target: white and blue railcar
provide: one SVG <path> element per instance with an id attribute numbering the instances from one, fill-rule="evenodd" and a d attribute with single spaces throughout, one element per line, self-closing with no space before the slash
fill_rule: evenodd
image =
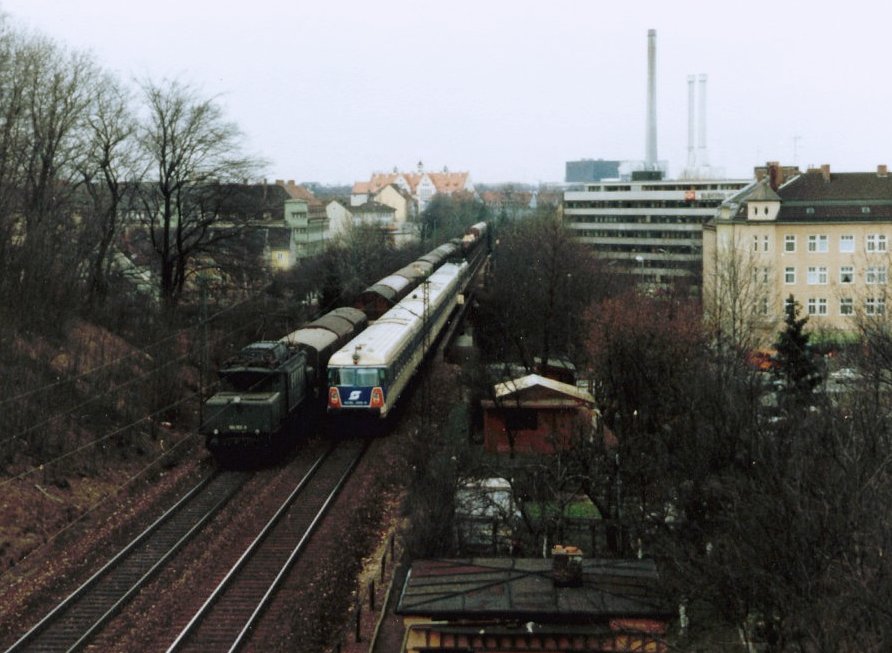
<path id="1" fill-rule="evenodd" d="M 424 358 L 429 348 L 446 325 L 466 284 L 469 269 L 466 262 L 459 263 L 445 263 L 424 282 L 355 338 L 331 356 L 328 366 L 328 411 L 333 414 L 372 415 L 383 418 L 390 412 Z M 425 300 L 425 284 L 427 284 L 427 299 Z"/>

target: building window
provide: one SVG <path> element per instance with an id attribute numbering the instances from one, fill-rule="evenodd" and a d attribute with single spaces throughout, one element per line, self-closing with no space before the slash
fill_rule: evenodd
<path id="1" fill-rule="evenodd" d="M 867 284 L 885 284 L 887 281 L 887 270 L 886 266 L 869 266 L 866 271 L 865 280 Z"/>
<path id="2" fill-rule="evenodd" d="M 762 251 L 764 252 L 768 252 L 769 250 L 769 236 L 767 235 L 763 235 L 762 244 Z"/>
<path id="3" fill-rule="evenodd" d="M 840 235 L 840 244 L 839 249 L 840 253 L 854 253 L 855 249 L 855 244 L 854 235 Z"/>
<path id="4" fill-rule="evenodd" d="M 753 235 L 753 251 L 758 252 L 759 250 L 759 242 L 758 235 Z"/>
<path id="5" fill-rule="evenodd" d="M 807 311 L 809 316 L 823 316 L 827 315 L 827 298 L 809 298 L 807 304 Z"/>
<path id="6" fill-rule="evenodd" d="M 883 315 L 885 312 L 885 301 L 884 297 L 867 297 L 865 301 L 865 313 L 868 315 Z"/>
<path id="7" fill-rule="evenodd" d="M 854 314 L 854 304 L 852 298 L 840 298 L 839 310 L 840 314 L 846 316 L 850 316 Z"/>
<path id="8" fill-rule="evenodd" d="M 796 251 L 796 235 L 787 234 L 784 238 L 784 252 L 792 253 Z"/>
<path id="9" fill-rule="evenodd" d="M 854 279 L 854 275 L 853 266 L 840 266 L 840 284 L 849 284 L 853 283 Z"/>
<path id="10" fill-rule="evenodd" d="M 824 253 L 828 252 L 828 236 L 823 234 L 818 235 L 809 235 L 807 248 L 809 253 Z"/>
<path id="11" fill-rule="evenodd" d="M 790 266 L 785 268 L 784 275 L 784 284 L 796 284 L 796 276 L 795 267 Z"/>
<path id="12" fill-rule="evenodd" d="M 807 268 L 807 284 L 826 284 L 828 279 L 827 268 L 826 266 L 813 266 Z"/>
<path id="13" fill-rule="evenodd" d="M 769 300 L 767 296 L 763 296 L 760 301 L 760 311 L 761 315 L 765 316 L 769 315 Z"/>
<path id="14" fill-rule="evenodd" d="M 887 239 L 885 234 L 868 234 L 866 240 L 866 252 L 887 252 Z"/>

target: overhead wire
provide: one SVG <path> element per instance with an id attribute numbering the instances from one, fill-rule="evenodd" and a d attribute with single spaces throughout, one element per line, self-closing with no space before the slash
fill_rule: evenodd
<path id="1" fill-rule="evenodd" d="M 115 486 L 112 491 L 106 494 L 89 506 L 77 516 L 60 529 L 51 535 L 39 546 L 27 554 L 20 562 L 24 561 L 34 554 L 48 546 L 64 533 L 93 512 L 102 505 L 110 500 L 126 487 L 145 474 L 182 445 L 195 437 L 195 433 L 188 433 L 169 448 L 122 482 Z M 4 577 L 7 572 L 0 574 L 0 578 Z"/>
<path id="2" fill-rule="evenodd" d="M 184 334 L 202 325 L 201 322 L 179 329 L 175 332 L 167 335 L 158 340 L 130 353 L 71 377 L 67 377 L 36 388 L 31 389 L 4 399 L 0 399 L 0 407 L 13 402 L 28 398 L 38 393 L 54 389 L 65 384 L 78 381 L 104 370 L 118 365 L 137 356 L 146 355 L 148 351 L 169 341 L 180 337 Z M 272 284 L 268 284 L 261 289 L 259 293 L 222 309 L 209 316 L 207 320 L 208 324 L 212 321 L 229 312 L 254 301 L 262 300 L 263 294 Z"/>
<path id="3" fill-rule="evenodd" d="M 194 392 L 147 415 L 139 418 L 104 435 L 53 458 L 34 465 L 29 469 L 1 481 L 0 488 L 4 487 L 12 482 L 26 477 L 37 471 L 41 471 L 48 466 L 69 458 L 81 452 L 85 451 L 126 431 L 137 426 L 146 420 L 162 414 L 195 398 L 200 393 Z"/>
<path id="4" fill-rule="evenodd" d="M 119 391 L 157 374 L 171 366 L 178 364 L 188 359 L 193 354 L 187 353 L 170 360 L 165 363 L 127 381 L 108 388 L 100 393 L 91 395 L 88 399 L 78 404 L 64 409 L 47 417 L 41 421 L 28 427 L 21 431 L 0 440 L 0 447 L 17 439 L 21 438 L 38 429 L 49 424 L 53 421 L 66 416 L 89 405 L 107 395 Z M 260 315 L 249 322 L 216 337 L 213 344 L 217 344 L 241 331 L 252 327 L 259 322 L 263 321 L 264 317 Z"/>

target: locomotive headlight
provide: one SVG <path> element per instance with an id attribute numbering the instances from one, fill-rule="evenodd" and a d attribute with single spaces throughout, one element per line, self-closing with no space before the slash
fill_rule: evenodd
<path id="1" fill-rule="evenodd" d="M 240 403 L 241 401 L 241 397 L 239 396 L 237 396 L 232 399 L 233 403 Z"/>
<path id="2" fill-rule="evenodd" d="M 219 435 L 219 429 L 214 428 L 213 433 L 215 435 Z"/>
<path id="3" fill-rule="evenodd" d="M 256 434 L 254 435 L 258 435 L 260 434 L 260 430 L 259 429 L 255 429 L 254 433 Z"/>

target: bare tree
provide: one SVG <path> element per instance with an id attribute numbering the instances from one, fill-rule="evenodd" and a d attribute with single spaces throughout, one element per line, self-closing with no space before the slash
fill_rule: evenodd
<path id="1" fill-rule="evenodd" d="M 78 166 L 85 192 L 89 197 L 89 226 L 82 233 L 92 254 L 88 284 L 88 304 L 104 301 L 108 288 L 108 276 L 111 248 L 118 231 L 121 211 L 127 185 L 137 181 L 135 140 L 136 124 L 131 110 L 129 93 L 112 76 L 104 75 L 96 80 L 92 99 L 85 122 L 84 147 Z"/>
<path id="2" fill-rule="evenodd" d="M 533 369 L 536 357 L 544 361 L 558 355 L 579 359 L 584 335 L 580 317 L 592 300 L 610 292 L 614 284 L 610 269 L 588 251 L 585 246 L 575 242 L 555 215 L 546 214 L 513 224 L 509 230 L 500 233 L 500 243 L 493 255 L 493 274 L 485 292 L 480 295 L 480 308 L 476 328 L 489 358 L 497 360 L 518 360 L 528 369 Z"/>
<path id="3" fill-rule="evenodd" d="M 761 344 L 768 344 L 766 338 L 772 337 L 775 321 L 771 320 L 770 307 L 774 305 L 774 298 L 770 296 L 768 280 L 773 271 L 760 264 L 757 254 L 748 249 L 741 236 L 733 236 L 730 242 L 718 242 L 711 273 L 703 279 L 703 289 L 705 322 L 716 343 L 720 347 L 740 352 L 751 350 Z"/>
<path id="4" fill-rule="evenodd" d="M 53 310 L 70 304 L 75 294 L 82 252 L 71 244 L 79 227 L 77 205 L 78 186 L 74 163 L 78 153 L 91 81 L 96 75 L 96 68 L 89 56 L 64 50 L 49 40 L 8 31 L 0 33 L 0 199 L 2 254 L 4 296 L 8 305 L 31 304 L 36 296 L 43 300 L 41 308 Z M 18 314 L 32 313 L 32 306 Z"/>
<path id="5" fill-rule="evenodd" d="M 147 114 L 137 133 L 146 163 L 146 178 L 151 180 L 142 186 L 141 200 L 144 220 L 149 230 L 153 248 L 159 259 L 161 297 L 168 307 L 175 306 L 181 295 L 194 258 L 200 254 L 212 251 L 216 243 L 231 236 L 245 225 L 224 224 L 221 215 L 222 195 L 228 182 L 242 182 L 254 172 L 259 163 L 242 153 L 242 136 L 236 125 L 224 119 L 222 108 L 214 98 L 203 98 L 195 88 L 178 81 L 159 83 L 147 81 L 141 85 Z"/>

